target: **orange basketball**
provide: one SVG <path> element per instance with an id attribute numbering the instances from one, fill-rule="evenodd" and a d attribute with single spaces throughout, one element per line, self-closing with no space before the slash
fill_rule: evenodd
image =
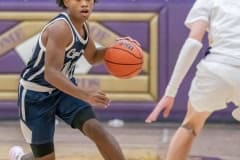
<path id="1" fill-rule="evenodd" d="M 114 76 L 119 78 L 123 78 L 126 79 L 131 78 L 137 75 L 142 71 L 143 65 L 143 52 L 139 44 L 134 40 L 127 38 L 122 38 L 124 39 L 120 39 L 110 47 L 107 49 L 105 55 L 104 59 L 105 61 L 105 65 L 109 73 Z"/>

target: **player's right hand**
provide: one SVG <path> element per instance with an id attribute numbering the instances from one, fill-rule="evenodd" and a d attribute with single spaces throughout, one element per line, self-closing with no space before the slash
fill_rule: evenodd
<path id="1" fill-rule="evenodd" d="M 163 112 L 163 114 L 164 118 L 168 117 L 169 114 L 171 110 L 174 103 L 174 100 L 176 99 L 172 98 L 174 97 L 164 96 L 158 103 L 155 107 L 153 111 L 152 111 L 146 119 L 145 122 L 147 123 L 151 123 L 157 120 L 158 117 L 161 112 Z"/>
<path id="2" fill-rule="evenodd" d="M 139 46 L 141 46 L 141 44 L 136 40 L 128 36 L 126 37 L 120 37 L 115 40 L 117 41 L 126 39 L 124 40 L 127 40 L 133 42 Z"/>
<path id="3" fill-rule="evenodd" d="M 103 91 L 98 90 L 96 91 L 90 91 L 88 92 L 88 96 L 86 100 L 89 103 L 93 106 L 99 108 L 106 108 L 108 107 L 110 103 L 110 99 L 107 96 Z"/>

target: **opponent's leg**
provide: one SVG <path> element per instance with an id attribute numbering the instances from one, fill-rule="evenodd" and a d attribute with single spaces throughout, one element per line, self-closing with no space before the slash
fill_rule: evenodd
<path id="1" fill-rule="evenodd" d="M 169 160 L 177 160 L 175 159 L 183 160 L 187 159 L 187 157 L 190 151 L 193 141 L 198 134 L 199 134 L 203 127 L 205 123 L 205 122 L 210 115 L 212 113 L 206 112 L 198 112 L 194 110 L 190 103 L 188 105 L 188 110 L 184 120 L 182 124 L 176 132 L 171 141 L 167 154 L 166 159 Z"/>
<path id="2" fill-rule="evenodd" d="M 86 121 L 83 126 L 83 131 L 85 134 L 87 136 L 92 140 L 94 141 L 98 148 L 105 160 L 123 160 L 125 159 L 121 149 L 118 143 L 114 137 L 95 119 L 91 119 L 87 121 Z"/>

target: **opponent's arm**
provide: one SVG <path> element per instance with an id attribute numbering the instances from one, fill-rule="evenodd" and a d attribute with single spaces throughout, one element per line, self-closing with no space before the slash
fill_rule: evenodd
<path id="1" fill-rule="evenodd" d="M 158 103 L 154 109 L 146 119 L 145 122 L 150 123 L 156 121 L 158 116 L 162 111 L 164 117 L 168 117 L 174 103 L 174 100 L 177 93 L 179 87 L 182 82 L 183 79 L 190 68 L 197 55 L 202 47 L 202 43 L 201 42 L 207 28 L 208 24 L 207 22 L 200 20 L 191 24 L 191 29 L 188 38 L 185 42 L 181 50 L 176 64 L 170 80 L 166 89 L 165 94 Z"/>
<path id="2" fill-rule="evenodd" d="M 179 87 L 182 81 L 193 63 L 197 56 L 199 52 L 202 47 L 202 43 L 201 42 L 205 34 L 208 24 L 206 21 L 200 20 L 195 22 L 191 25 L 191 29 L 189 35 L 184 44 L 181 50 L 172 75 L 165 92 L 165 96 L 175 97 L 177 93 Z"/>

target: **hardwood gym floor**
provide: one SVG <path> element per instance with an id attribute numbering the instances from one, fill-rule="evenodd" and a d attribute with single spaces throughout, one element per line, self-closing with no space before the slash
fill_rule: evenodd
<path id="1" fill-rule="evenodd" d="M 157 123 L 150 125 L 142 123 L 125 123 L 124 127 L 115 128 L 111 127 L 106 123 L 104 123 L 108 130 L 116 137 L 128 159 L 129 160 L 164 160 L 164 155 L 170 139 L 179 124 L 165 123 Z M 240 160 L 240 127 L 239 122 L 235 124 L 208 124 L 202 133 L 195 142 L 191 155 L 195 155 L 188 159 L 195 160 Z M 74 130 L 70 128 L 62 122 L 56 127 L 55 139 L 56 145 L 55 144 L 57 160 L 103 160 L 100 156 L 94 144 L 81 134 L 78 130 Z M 13 145 L 19 145 L 23 146 L 29 152 L 29 147 L 24 141 L 17 121 L 0 121 L 0 160 L 8 160 L 8 149 Z"/>

